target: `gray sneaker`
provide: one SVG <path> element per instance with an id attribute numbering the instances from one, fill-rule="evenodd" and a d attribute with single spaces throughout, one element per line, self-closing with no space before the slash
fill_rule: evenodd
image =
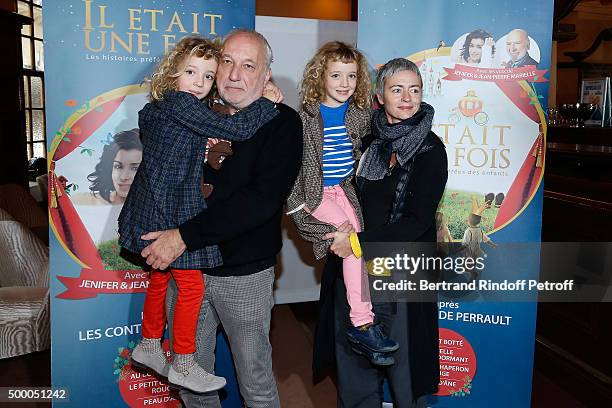
<path id="1" fill-rule="evenodd" d="M 146 353 L 140 343 L 139 343 L 132 352 L 131 356 L 132 364 L 138 367 L 151 369 L 160 375 L 166 377 L 168 377 L 170 366 L 163 352 L 152 354 Z"/>
<path id="2" fill-rule="evenodd" d="M 226 384 L 225 378 L 210 374 L 197 364 L 194 364 L 189 370 L 183 373 L 178 372 L 171 366 L 169 371 L 168 378 L 169 382 L 173 385 L 185 388 L 197 393 L 204 393 L 218 390 L 224 387 Z"/>

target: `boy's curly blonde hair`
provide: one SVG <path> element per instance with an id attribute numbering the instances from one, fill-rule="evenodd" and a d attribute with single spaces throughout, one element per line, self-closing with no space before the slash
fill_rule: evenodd
<path id="1" fill-rule="evenodd" d="M 319 102 L 323 102 L 326 96 L 325 85 L 325 73 L 328 62 L 339 61 L 346 63 L 356 62 L 357 66 L 357 83 L 353 99 L 354 103 L 361 109 L 369 105 L 371 101 L 370 76 L 367 61 L 363 54 L 356 48 L 348 44 L 337 41 L 333 41 L 323 45 L 308 63 L 305 68 L 301 85 L 300 94 L 302 105 L 311 104 Z"/>
<path id="2" fill-rule="evenodd" d="M 208 60 L 213 58 L 218 62 L 221 55 L 221 43 L 219 39 L 212 40 L 197 36 L 189 36 L 181 39 L 172 50 L 169 51 L 158 65 L 150 80 L 151 86 L 150 97 L 152 101 L 162 100 L 165 92 L 173 90 L 177 90 L 177 80 L 181 73 L 182 66 L 188 57 L 194 56 Z M 214 84 L 213 87 L 205 99 L 210 101 L 216 97 L 216 87 Z"/>

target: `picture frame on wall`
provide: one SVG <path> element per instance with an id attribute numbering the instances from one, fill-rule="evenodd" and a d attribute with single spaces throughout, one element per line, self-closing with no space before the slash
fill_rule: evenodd
<path id="1" fill-rule="evenodd" d="M 595 110 L 589 119 L 585 120 L 586 125 L 604 126 L 606 109 L 606 99 L 609 105 L 609 98 L 606 97 L 609 92 L 609 77 L 605 78 L 583 79 L 581 88 L 580 101 L 582 103 L 591 103 L 597 106 Z"/>

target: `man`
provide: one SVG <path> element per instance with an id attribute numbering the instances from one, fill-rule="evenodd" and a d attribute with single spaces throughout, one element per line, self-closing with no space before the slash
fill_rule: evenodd
<path id="1" fill-rule="evenodd" d="M 524 29 L 513 29 L 506 37 L 506 49 L 511 58 L 512 59 L 504 64 L 506 68 L 516 68 L 531 65 L 537 66 L 538 62 L 531 57 L 528 52 L 530 45 L 528 34 Z"/>
<path id="2" fill-rule="evenodd" d="M 141 253 L 154 268 L 164 268 L 184 251 L 218 244 L 224 265 L 203 270 L 206 289 L 197 330 L 198 346 L 196 361 L 209 372 L 214 371 L 214 346 L 218 324 L 222 324 L 228 337 L 238 377 L 241 394 L 248 407 L 280 407 L 276 385 L 272 371 L 271 348 L 269 337 L 275 259 L 282 245 L 280 224 L 283 204 L 299 171 L 302 153 L 302 124 L 296 112 L 285 105 L 277 104 L 279 114 L 260 128 L 250 140 L 232 143 L 233 155 L 226 157 L 220 169 L 205 166 L 204 181 L 213 185 L 214 189 L 207 202 L 208 208 L 177 229 L 146 234 L 143 239 L 156 240 Z M 232 114 L 256 101 L 260 96 L 271 75 L 272 51 L 266 39 L 255 31 L 240 29 L 232 32 L 226 37 L 216 80 L 219 95 Z M 181 396 L 187 407 L 221 407 L 217 393 L 193 394 L 183 389 Z M 169 292 L 169 303 L 173 303 L 176 296 Z"/>

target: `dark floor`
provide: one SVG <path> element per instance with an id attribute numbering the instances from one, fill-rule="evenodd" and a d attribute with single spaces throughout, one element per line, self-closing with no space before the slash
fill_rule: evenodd
<path id="1" fill-rule="evenodd" d="M 6 359 L 0 359 L 0 387 L 50 387 L 51 370 L 50 365 L 51 354 L 50 350 Z M 0 407 L 5 408 L 34 408 L 51 407 L 51 403 L 0 403 Z"/>
<path id="2" fill-rule="evenodd" d="M 331 408 L 336 406 L 334 382 L 329 378 L 315 385 L 312 384 L 311 377 L 312 341 L 316 316 L 316 302 L 290 305 L 279 305 L 274 308 L 271 337 L 274 364 L 282 406 L 286 408 Z M 15 386 L 50 386 L 50 352 L 47 351 L 8 359 L 0 360 L 0 387 Z M 550 380 L 535 367 L 533 382 L 532 408 L 587 408 Z M 39 403 L 35 404 L 22 403 L 16 404 L 5 404 L 0 404 L 2 408 L 50 407 L 50 404 Z"/>

